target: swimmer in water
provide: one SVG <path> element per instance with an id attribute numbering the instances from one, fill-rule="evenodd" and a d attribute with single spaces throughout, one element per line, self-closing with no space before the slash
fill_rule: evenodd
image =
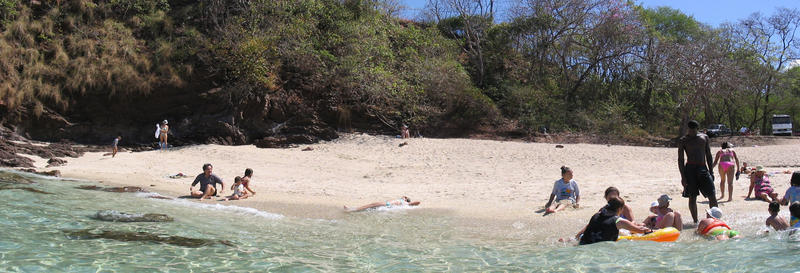
<path id="1" fill-rule="evenodd" d="M 718 240 L 725 240 L 739 238 L 741 237 L 739 232 L 732 229 L 724 222 L 720 219 L 722 216 L 722 211 L 717 207 L 713 207 L 707 210 L 706 219 L 701 220 L 698 224 L 697 228 L 696 233 L 702 235 Z"/>
<path id="2" fill-rule="evenodd" d="M 344 210 L 347 212 L 356 212 L 374 208 L 383 207 L 391 208 L 392 207 L 413 206 L 417 206 L 422 202 L 418 201 L 412 201 L 406 196 L 402 196 L 401 198 L 392 200 L 388 200 L 384 202 L 377 202 L 369 204 L 357 208 L 351 209 L 344 205 Z"/>

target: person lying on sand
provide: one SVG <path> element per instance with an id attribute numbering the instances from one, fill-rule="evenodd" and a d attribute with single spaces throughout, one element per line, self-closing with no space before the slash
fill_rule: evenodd
<path id="1" fill-rule="evenodd" d="M 773 201 L 778 201 L 777 195 L 771 186 L 768 175 L 766 174 L 763 166 L 760 165 L 756 167 L 756 171 L 751 176 L 751 181 L 746 199 L 750 199 L 751 194 L 755 189 L 755 198 L 768 202 Z"/>
<path id="2" fill-rule="evenodd" d="M 780 204 L 777 202 L 770 202 L 768 209 L 770 215 L 765 221 L 766 226 L 771 227 L 777 231 L 786 230 L 789 226 L 789 222 L 784 218 L 778 214 L 780 210 Z"/>
<path id="3" fill-rule="evenodd" d="M 669 208 L 669 200 L 673 200 L 666 194 L 659 197 L 658 200 L 652 203 L 650 210 L 655 215 L 650 215 L 644 220 L 644 224 L 648 227 L 654 230 L 669 227 L 673 227 L 680 231 L 681 231 L 683 226 L 681 214 Z"/>
<path id="4" fill-rule="evenodd" d="M 739 238 L 741 237 L 739 232 L 731 229 L 725 222 L 721 220 L 722 212 L 718 207 L 713 207 L 707 210 L 706 218 L 699 222 L 697 228 L 696 233 L 702 235 L 718 240 L 727 240 L 733 238 Z"/>
<path id="5" fill-rule="evenodd" d="M 625 228 L 633 232 L 644 233 L 652 232 L 649 228 L 639 226 L 618 216 L 620 210 L 625 204 L 624 200 L 617 196 L 609 199 L 608 204 L 599 212 L 593 215 L 586 227 L 584 234 L 580 239 L 580 245 L 585 245 L 605 241 L 617 241 L 619 234 L 619 228 Z"/>
<path id="6" fill-rule="evenodd" d="M 401 198 L 393 200 L 389 200 L 384 202 L 377 202 L 365 205 L 357 208 L 351 209 L 344 205 L 344 210 L 348 212 L 356 212 L 374 208 L 382 207 L 393 208 L 391 207 L 413 206 L 417 206 L 422 202 L 418 201 L 413 202 L 406 196 L 402 196 Z"/>
<path id="7" fill-rule="evenodd" d="M 568 167 L 562 165 L 561 170 L 562 178 L 556 181 L 548 201 L 545 207 L 545 215 L 557 212 L 562 210 L 568 206 L 579 207 L 580 194 L 577 182 L 573 178 L 573 171 Z M 555 198 L 555 203 L 553 202 Z"/>
<path id="8" fill-rule="evenodd" d="M 233 194 L 226 198 L 222 200 L 224 201 L 235 200 L 245 199 L 249 197 L 250 196 L 243 185 L 243 180 L 240 176 L 236 176 L 234 182 L 234 183 L 231 188 L 233 192 Z"/>
<path id="9" fill-rule="evenodd" d="M 199 198 L 201 201 L 206 198 L 211 198 L 211 196 L 215 196 L 219 193 L 220 195 L 224 190 L 224 184 L 222 179 L 212 173 L 213 169 L 212 165 L 208 163 L 203 165 L 203 173 L 199 174 L 192 183 L 190 187 L 190 194 L 192 197 Z M 193 187 L 200 182 L 200 191 L 194 191 Z M 221 184 L 221 187 L 219 187 L 219 192 L 215 189 L 216 184 Z"/>

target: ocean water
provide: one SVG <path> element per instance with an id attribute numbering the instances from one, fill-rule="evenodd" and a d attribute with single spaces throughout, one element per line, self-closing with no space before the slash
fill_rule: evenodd
<path id="1" fill-rule="evenodd" d="M 676 243 L 632 242 L 606 243 L 577 247 L 549 240 L 545 242 L 529 239 L 492 239 L 497 237 L 465 236 L 447 215 L 432 215 L 421 209 L 386 210 L 351 214 L 336 220 L 306 219 L 235 206 L 235 202 L 211 202 L 204 204 L 188 200 L 165 200 L 146 198 L 150 194 L 91 191 L 76 189 L 78 185 L 101 185 L 89 182 L 26 176 L 37 183 L 28 185 L 10 184 L 0 181 L 0 260 L 0 272 L 149 272 L 153 271 L 250 272 L 470 272 L 500 271 L 521 272 L 531 271 L 564 272 L 673 272 L 795 272 L 800 270 L 800 243 L 782 232 L 757 235 L 764 220 L 756 217 L 740 217 L 732 221 L 747 238 L 723 242 L 708 241 L 686 233 Z M 164 213 L 174 218 L 174 222 L 154 223 L 103 222 L 90 217 L 102 209 L 132 213 Z M 488 227 L 483 233 L 499 232 Z"/>

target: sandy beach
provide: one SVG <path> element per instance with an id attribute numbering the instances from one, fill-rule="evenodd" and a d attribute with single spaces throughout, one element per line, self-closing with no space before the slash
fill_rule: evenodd
<path id="1" fill-rule="evenodd" d="M 247 167 L 254 169 L 252 187 L 258 194 L 249 199 L 228 203 L 290 216 L 329 219 L 344 218 L 343 205 L 353 206 L 406 196 L 423 202 L 418 212 L 450 216 L 464 220 L 465 225 L 480 226 L 489 225 L 503 227 L 531 236 L 571 236 L 605 203 L 601 195 L 607 186 L 618 186 L 627 203 L 633 208 L 636 220 L 641 221 L 648 213 L 648 205 L 663 193 L 673 197 L 672 207 L 684 214 L 684 224 L 691 223 L 686 199 L 680 197 L 680 178 L 677 168 L 677 148 L 671 148 L 570 144 L 558 149 L 555 144 L 462 139 L 401 139 L 352 133 L 334 141 L 285 149 L 260 149 L 251 145 L 243 146 L 201 145 L 175 148 L 167 152 L 122 152 L 114 158 L 98 153 L 88 153 L 79 158 L 68 158 L 68 163 L 62 167 L 44 168 L 44 160 L 37 160 L 37 167 L 48 170 L 57 169 L 66 177 L 99 181 L 107 185 L 140 186 L 150 191 L 173 197 L 186 196 L 194 177 L 199 174 L 204 163 L 212 163 L 217 174 L 230 186 L 235 176 L 241 176 Z M 751 166 L 764 165 L 769 173 L 800 169 L 800 142 L 792 140 L 779 145 L 735 148 L 740 158 Z M 559 179 L 562 164 L 573 168 L 581 193 L 581 207 L 543 217 L 541 211 L 549 196 L 555 180 Z M 744 200 L 749 182 L 746 177 L 734 182 L 734 200 L 720 205 L 730 215 L 762 212 L 767 217 L 765 202 Z M 777 173 L 771 178 L 773 186 L 781 196 L 789 186 L 789 174 Z M 182 172 L 190 178 L 172 179 L 167 177 Z M 708 208 L 706 204 L 699 204 L 700 209 Z M 719 175 L 714 183 L 719 186 Z M 712 147 L 713 154 L 720 149 Z M 314 150 L 303 151 L 308 146 Z"/>

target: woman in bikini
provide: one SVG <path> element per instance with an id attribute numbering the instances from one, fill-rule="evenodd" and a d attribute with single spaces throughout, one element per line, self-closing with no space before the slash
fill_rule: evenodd
<path id="1" fill-rule="evenodd" d="M 735 152 L 731 147 L 730 143 L 724 141 L 721 146 L 721 150 L 717 152 L 716 157 L 712 166 L 719 164 L 719 172 L 721 181 L 720 184 L 720 188 L 721 196 L 717 199 L 722 200 L 725 195 L 726 180 L 727 180 L 729 197 L 727 201 L 732 201 L 733 183 L 735 174 L 739 167 L 739 160 Z M 736 168 L 733 168 L 735 164 Z"/>
<path id="2" fill-rule="evenodd" d="M 420 201 L 416 201 L 412 202 L 407 196 L 403 196 L 398 199 L 390 200 L 383 202 L 377 202 L 365 205 L 357 208 L 351 209 L 344 205 L 344 210 L 348 212 L 356 212 L 365 210 L 373 208 L 384 207 L 384 206 L 388 208 L 394 207 L 411 206 L 418 206 L 420 203 Z"/>
<path id="3" fill-rule="evenodd" d="M 167 150 L 168 148 L 168 134 L 169 130 L 168 121 L 164 120 L 161 125 L 159 133 L 159 142 L 161 150 Z"/>

